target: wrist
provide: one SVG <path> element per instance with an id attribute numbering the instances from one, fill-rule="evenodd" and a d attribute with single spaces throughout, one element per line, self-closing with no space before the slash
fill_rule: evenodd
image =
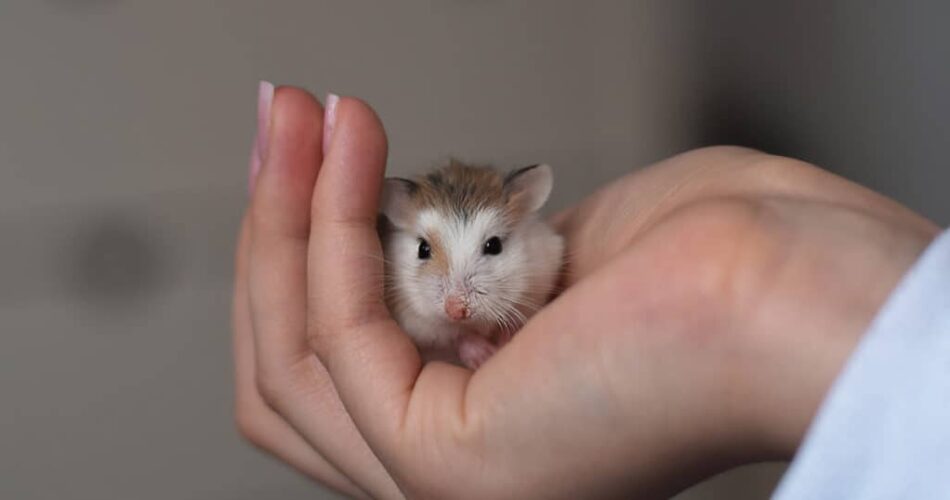
<path id="1" fill-rule="evenodd" d="M 819 206 L 823 219 L 812 218 L 808 212 L 816 207 L 796 207 L 796 213 L 779 226 L 784 233 L 781 263 L 762 276 L 765 284 L 742 324 L 748 325 L 734 337 L 738 362 L 742 366 L 745 400 L 740 403 L 746 426 L 764 459 L 790 459 L 795 453 L 827 393 L 871 323 L 903 276 L 937 234 L 937 228 L 914 229 L 845 209 L 832 210 Z"/>

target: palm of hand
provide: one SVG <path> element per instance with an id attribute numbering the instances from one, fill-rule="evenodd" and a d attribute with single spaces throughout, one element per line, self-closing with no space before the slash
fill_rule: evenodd
<path id="1" fill-rule="evenodd" d="M 489 430 L 480 432 L 476 442 L 498 441 L 495 451 L 481 456 L 480 470 L 496 469 L 510 474 L 500 484 L 535 482 L 530 491 L 593 491 L 664 495 L 709 473 L 711 465 L 790 456 L 832 379 L 882 301 L 933 235 L 932 225 L 886 199 L 799 162 L 735 148 L 716 148 L 689 153 L 626 177 L 554 219 L 566 236 L 570 261 L 566 291 L 523 329 L 512 343 L 469 381 L 467 404 Z M 791 355 L 800 355 L 807 371 L 784 371 Z M 587 470 L 588 484 L 577 483 L 578 470 Z M 828 348 L 792 350 L 794 344 Z M 538 477 L 524 474 L 526 462 Z M 562 455 L 565 447 L 573 451 L 569 460 Z M 571 478 L 561 485 L 550 478 Z"/>

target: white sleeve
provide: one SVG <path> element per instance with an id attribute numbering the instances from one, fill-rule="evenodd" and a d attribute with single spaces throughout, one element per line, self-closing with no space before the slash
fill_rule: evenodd
<path id="1" fill-rule="evenodd" d="M 901 281 L 873 322 L 826 397 L 794 460 L 773 497 L 780 500 L 817 499 L 840 500 L 895 499 L 950 499 L 950 231 L 945 231 L 930 246 Z"/>

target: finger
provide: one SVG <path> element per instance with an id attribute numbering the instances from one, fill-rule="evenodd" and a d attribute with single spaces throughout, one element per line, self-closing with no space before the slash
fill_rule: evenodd
<path id="1" fill-rule="evenodd" d="M 413 344 L 391 318 L 384 302 L 382 253 L 376 227 L 378 198 L 385 167 L 387 142 L 380 120 L 367 105 L 355 99 L 342 98 L 337 104 L 333 132 L 329 138 L 328 151 L 316 185 L 311 211 L 310 286 L 309 332 L 312 346 L 328 369 L 343 402 L 365 438 L 381 456 L 393 449 L 409 407 L 411 394 L 421 367 L 419 355 Z M 443 365 L 437 369 L 443 382 L 457 382 L 469 371 Z M 458 399 L 447 398 L 439 403 L 460 407 Z"/>
<path id="2" fill-rule="evenodd" d="M 255 379 L 255 362 L 247 288 L 249 237 L 249 223 L 246 217 L 240 231 L 235 270 L 235 282 L 232 312 L 232 323 L 235 387 L 235 413 L 239 430 L 245 438 L 260 448 L 272 454 L 298 470 L 328 487 L 353 497 L 364 497 L 365 493 L 321 456 L 284 421 L 265 404 L 257 390 Z"/>
<path id="3" fill-rule="evenodd" d="M 272 106 L 269 140 L 266 148 L 268 153 L 257 179 L 251 209 L 252 238 L 250 246 L 250 295 L 255 332 L 256 350 L 260 371 L 267 379 L 272 371 L 280 373 L 287 367 L 306 363 L 312 356 L 307 348 L 304 332 L 306 285 L 306 252 L 309 235 L 309 204 L 322 156 L 321 144 L 323 109 L 309 93 L 293 88 L 280 88 L 275 94 Z"/>
<path id="4" fill-rule="evenodd" d="M 267 155 L 257 181 L 252 208 L 252 238 L 250 246 L 250 301 L 258 371 L 257 383 L 262 396 L 279 414 L 328 460 L 363 489 L 377 497 L 398 497 L 398 489 L 356 429 L 339 399 L 327 372 L 308 346 L 306 338 L 307 303 L 307 253 L 310 223 L 309 209 L 314 185 L 322 158 L 323 108 L 308 92 L 292 88 L 281 88 L 273 99 Z"/>

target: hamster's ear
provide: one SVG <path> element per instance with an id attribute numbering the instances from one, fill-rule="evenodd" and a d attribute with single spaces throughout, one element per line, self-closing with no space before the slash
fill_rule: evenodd
<path id="1" fill-rule="evenodd" d="M 540 164 L 519 169 L 511 172 L 505 177 L 504 186 L 509 205 L 525 213 L 535 212 L 545 204 L 551 192 L 553 185 L 553 175 L 551 167 L 545 164 Z"/>
<path id="2" fill-rule="evenodd" d="M 401 229 L 407 229 L 412 227 L 413 219 L 415 210 L 411 201 L 411 196 L 419 186 L 411 180 L 400 178 L 386 178 L 380 200 L 380 212 L 388 218 L 392 224 Z"/>

